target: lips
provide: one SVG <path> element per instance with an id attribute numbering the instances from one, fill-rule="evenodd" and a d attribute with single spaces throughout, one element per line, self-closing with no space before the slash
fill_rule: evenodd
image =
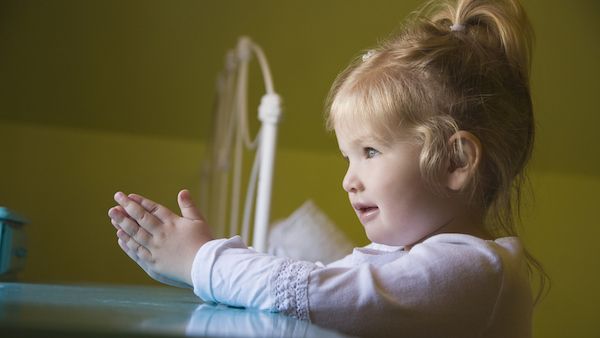
<path id="1" fill-rule="evenodd" d="M 378 215 L 379 209 L 376 205 L 371 204 L 359 203 L 352 203 L 352 206 L 357 214 L 362 224 L 363 223 L 364 224 L 370 221 Z"/>

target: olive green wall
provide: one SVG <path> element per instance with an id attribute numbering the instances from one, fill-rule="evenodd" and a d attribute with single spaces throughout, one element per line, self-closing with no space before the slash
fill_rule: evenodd
<path id="1" fill-rule="evenodd" d="M 30 258 L 21 280 L 32 282 L 65 282 L 152 283 L 119 251 L 106 213 L 115 190 L 136 191 L 174 208 L 176 191 L 185 186 L 198 195 L 200 163 L 208 128 L 216 74 L 222 66 L 224 52 L 235 45 L 238 35 L 248 34 L 264 48 L 271 64 L 276 90 L 285 98 L 285 118 L 280 127 L 272 218 L 284 217 L 310 197 L 359 245 L 365 243 L 360 224 L 355 220 L 340 186 L 345 163 L 338 156 L 334 139 L 323 131 L 321 110 L 329 85 L 348 61 L 386 36 L 419 1 L 192 1 L 8 1 L 0 4 L 0 204 L 29 217 Z M 595 137 L 600 115 L 595 103 L 600 75 L 598 36 L 600 32 L 600 7 L 595 0 L 559 1 L 524 1 L 538 35 L 531 79 L 538 124 L 538 136 L 532 167 L 532 185 L 536 199 L 525 208 L 524 237 L 531 251 L 543 262 L 553 280 L 553 290 L 535 311 L 535 337 L 597 337 L 600 331 L 593 321 L 600 298 L 600 271 L 596 242 L 600 229 L 595 212 L 600 188 L 600 143 Z M 262 87 L 254 64 L 251 70 L 251 105 L 255 107 Z"/>

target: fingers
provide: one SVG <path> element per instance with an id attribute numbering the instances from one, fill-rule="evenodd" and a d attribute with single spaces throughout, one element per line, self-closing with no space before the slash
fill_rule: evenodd
<path id="1" fill-rule="evenodd" d="M 148 212 L 156 217 L 164 223 L 171 221 L 175 214 L 167 208 L 155 202 L 140 195 L 136 194 L 129 194 L 128 197 L 144 208 Z"/>
<path id="2" fill-rule="evenodd" d="M 121 192 L 117 192 L 114 197 L 115 201 L 124 209 L 126 213 L 142 227 L 150 233 L 154 232 L 158 229 L 163 222 L 158 218 L 151 212 L 148 211 L 138 203 L 127 196 Z"/>
<path id="3" fill-rule="evenodd" d="M 116 229 L 118 230 L 121 229 L 117 222 L 113 219 L 111 217 L 111 223 L 115 228 Z"/>
<path id="4" fill-rule="evenodd" d="M 109 209 L 109 216 L 114 227 L 119 231 L 125 232 L 128 236 L 133 238 L 136 242 L 147 246 L 150 242 L 152 238 L 152 234 L 147 231 L 143 228 L 139 226 L 137 222 L 130 218 L 124 210 L 119 206 Z"/>
<path id="5" fill-rule="evenodd" d="M 145 261 L 138 257 L 136 253 L 131 250 L 128 246 L 125 241 L 120 238 L 118 240 L 118 244 L 125 253 L 135 262 L 152 278 L 162 283 L 173 286 L 177 287 L 186 288 L 190 288 L 191 285 L 174 280 L 168 278 L 159 274 L 154 272 L 150 267 L 148 261 Z"/>
<path id="6" fill-rule="evenodd" d="M 133 260 L 139 265 L 141 265 L 140 262 L 141 262 L 139 258 L 134 252 L 129 249 L 127 245 L 123 240 L 119 238 L 118 240 L 118 244 L 125 253 Z"/>
<path id="7" fill-rule="evenodd" d="M 148 274 L 152 276 L 152 272 L 149 268 L 148 263 L 139 258 L 136 253 L 130 250 L 127 245 L 123 240 L 119 239 L 118 240 L 118 244 L 121 248 L 127 255 L 129 257 Z"/>
<path id="8" fill-rule="evenodd" d="M 119 239 L 118 242 L 122 249 L 135 261 L 139 264 L 142 265 L 143 262 L 140 262 L 140 260 L 147 262 L 152 262 L 152 254 L 145 246 L 141 245 L 137 242 L 123 230 L 118 230 L 117 235 Z"/>
<path id="9" fill-rule="evenodd" d="M 148 268 L 148 263 L 139 258 L 136 253 L 129 249 L 127 245 L 123 240 L 119 238 L 118 240 L 118 244 L 125 253 L 135 262 L 145 271 L 149 274 L 151 273 L 149 269 Z"/>
<path id="10" fill-rule="evenodd" d="M 178 203 L 183 217 L 194 220 L 204 220 L 204 218 L 200 212 L 196 207 L 192 201 L 190 192 L 186 189 L 179 191 L 178 198 Z"/>
<path id="11" fill-rule="evenodd" d="M 116 206 L 114 207 L 109 209 L 108 214 L 111 219 L 111 222 L 114 227 L 118 230 L 121 229 L 115 218 L 117 216 L 116 213 L 120 212 L 124 215 L 126 215 L 126 213 L 122 207 L 120 206 Z M 112 210 L 115 209 L 117 210 Z"/>

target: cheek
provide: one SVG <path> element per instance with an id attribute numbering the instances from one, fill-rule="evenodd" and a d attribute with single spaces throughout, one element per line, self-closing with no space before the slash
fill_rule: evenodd
<path id="1" fill-rule="evenodd" d="M 390 217 L 404 219 L 404 220 L 421 219 L 421 215 L 430 211 L 431 194 L 426 188 L 420 176 L 412 174 L 399 177 L 382 182 L 381 190 L 384 197 L 383 203 L 387 210 Z"/>

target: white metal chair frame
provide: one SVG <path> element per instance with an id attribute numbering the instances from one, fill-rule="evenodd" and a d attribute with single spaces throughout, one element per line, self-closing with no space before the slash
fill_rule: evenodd
<path id="1" fill-rule="evenodd" d="M 219 75 L 217 83 L 217 98 L 214 116 L 213 133 L 209 150 L 212 154 L 203 168 L 201 205 L 210 221 L 216 226 L 216 232 L 222 236 L 230 236 L 239 234 L 239 212 L 243 148 L 250 150 L 257 149 L 247 188 L 241 231 L 241 237 L 248 241 L 250 230 L 250 216 L 255 193 L 256 197 L 253 238 L 252 246 L 258 251 L 266 253 L 273 173 L 278 124 L 281 116 L 281 100 L 274 90 L 270 70 L 265 56 L 261 48 L 247 37 L 240 37 L 235 50 L 231 50 L 226 54 L 225 70 Z M 253 53 L 258 60 L 263 77 L 266 91 L 258 108 L 258 115 L 261 125 L 255 139 L 251 140 L 247 121 L 247 100 L 248 66 Z M 225 227 L 227 211 L 231 161 L 233 164 L 233 171 L 229 215 L 229 230 Z M 256 190 L 258 180 L 258 192 Z"/>

